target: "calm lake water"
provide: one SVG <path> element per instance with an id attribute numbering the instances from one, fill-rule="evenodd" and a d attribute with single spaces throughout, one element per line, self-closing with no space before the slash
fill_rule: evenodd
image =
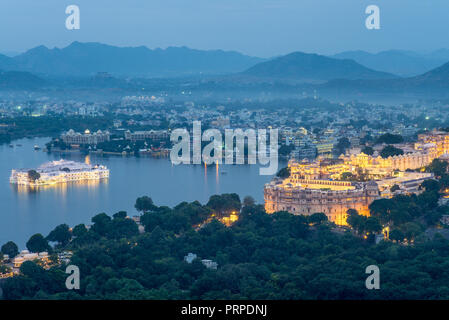
<path id="1" fill-rule="evenodd" d="M 134 205 L 136 198 L 143 195 L 149 195 L 157 205 L 173 206 L 183 201 L 199 201 L 205 204 L 211 195 L 234 192 L 239 194 L 242 200 L 245 195 L 252 195 L 258 203 L 263 203 L 263 185 L 270 180 L 272 176 L 260 176 L 258 165 L 221 165 L 218 169 L 213 165 L 206 169 L 198 165 L 185 165 L 173 166 L 168 158 L 157 159 L 146 157 L 126 157 L 114 156 L 106 157 L 92 156 L 47 154 L 41 150 L 36 152 L 33 148 L 34 145 L 44 146 L 50 139 L 44 138 L 18 140 L 13 142 L 14 148 L 0 144 L 0 245 L 10 240 L 16 242 L 22 250 L 30 236 L 36 233 L 41 233 L 45 236 L 56 226 L 63 223 L 73 226 L 80 223 L 88 224 L 93 216 L 102 212 L 111 215 L 121 210 L 126 210 L 130 216 L 137 214 Z M 12 168 L 35 168 L 43 163 L 61 158 L 84 162 L 89 161 L 93 164 L 105 164 L 110 170 L 110 177 L 107 181 L 97 182 L 63 184 L 31 191 L 25 188 L 19 188 L 9 183 L 9 178 Z M 280 163 L 279 169 L 287 164 Z"/>

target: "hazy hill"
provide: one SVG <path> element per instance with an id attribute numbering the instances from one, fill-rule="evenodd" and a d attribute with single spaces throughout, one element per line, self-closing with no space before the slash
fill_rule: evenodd
<path id="1" fill-rule="evenodd" d="M 0 89 L 18 89 L 22 90 L 35 89 L 39 88 L 46 84 L 46 81 L 32 74 L 27 72 L 7 71 L 0 71 Z"/>
<path id="2" fill-rule="evenodd" d="M 218 74 L 240 72 L 259 62 L 263 61 L 263 59 L 244 55 L 239 53 L 230 51 L 214 50 L 207 51 L 190 49 L 186 47 L 170 47 L 166 49 L 158 49 L 152 50 L 146 47 L 118 47 L 95 43 L 85 43 L 75 42 L 62 49 L 58 48 L 50 49 L 44 46 L 39 46 L 12 58 L 4 56 L 0 58 L 0 69 L 25 71 L 40 74 L 62 76 L 89 76 L 101 72 L 107 72 L 118 75 L 160 77 L 161 76 L 177 76 L 201 74 Z"/>
<path id="3" fill-rule="evenodd" d="M 449 84 L 449 63 L 445 63 L 445 64 L 421 75 L 413 78 L 411 78 L 415 80 L 428 81 L 440 81 Z"/>
<path id="4" fill-rule="evenodd" d="M 347 51 L 331 56 L 332 58 L 345 59 L 351 59 L 369 68 L 408 77 L 419 75 L 439 66 L 449 61 L 449 50 L 445 49 L 441 49 L 428 54 L 420 54 L 415 52 L 402 50 L 393 50 L 383 51 L 375 54 L 363 51 Z"/>
<path id="5" fill-rule="evenodd" d="M 389 93 L 396 94 L 417 94 L 435 98 L 436 97 L 448 96 L 449 84 L 449 63 L 446 64 L 420 75 L 412 77 L 396 79 L 372 80 L 332 80 L 323 85 L 319 88 L 326 90 L 330 90 L 333 92 L 342 92 L 354 94 L 372 93 L 381 94 Z"/>
<path id="6" fill-rule="evenodd" d="M 270 78 L 300 80 L 308 82 L 321 81 L 325 81 L 335 79 L 387 79 L 396 78 L 395 75 L 370 69 L 352 60 L 331 58 L 316 54 L 310 54 L 299 52 L 295 52 L 290 54 L 260 63 L 246 70 L 243 74 L 250 76 Z"/>
<path id="7" fill-rule="evenodd" d="M 12 58 L 2 54 L 0 54 L 0 69 L 7 70 L 13 70 L 17 68 L 17 66 Z"/>

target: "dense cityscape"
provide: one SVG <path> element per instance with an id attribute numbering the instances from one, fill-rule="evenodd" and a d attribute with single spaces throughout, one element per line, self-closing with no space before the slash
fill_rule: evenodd
<path id="1" fill-rule="evenodd" d="M 344 41 L 338 28 L 302 35 L 302 44 L 269 33 L 265 36 L 278 44 L 263 45 L 259 33 L 245 36 L 232 52 L 222 29 L 223 42 L 198 42 L 198 50 L 183 45 L 199 38 L 186 31 L 181 40 L 165 30 L 160 32 L 177 46 L 150 47 L 143 33 L 132 39 L 117 31 L 117 41 L 94 42 L 86 36 L 44 41 L 29 39 L 19 43 L 10 38 L 0 49 L 0 198 L 0 300 L 177 300 L 176 315 L 213 315 L 212 309 L 196 309 L 184 302 L 245 300 L 246 316 L 250 307 L 266 316 L 268 305 L 258 306 L 250 301 L 292 300 L 449 300 L 449 49 L 449 45 L 436 40 L 423 48 L 402 41 L 405 36 L 389 37 L 380 27 L 378 6 L 367 6 L 363 34 Z M 226 10 L 219 6 L 213 16 L 236 19 L 241 9 L 262 27 L 281 10 L 302 5 L 289 0 L 277 5 L 265 2 L 253 17 L 244 4 L 230 3 Z M 80 8 L 67 6 L 65 31 L 74 36 L 80 29 Z M 112 4 L 110 10 L 127 10 L 128 6 Z M 225 310 L 241 315 L 241 306 Z M 391 48 L 396 43 L 407 50 Z"/>

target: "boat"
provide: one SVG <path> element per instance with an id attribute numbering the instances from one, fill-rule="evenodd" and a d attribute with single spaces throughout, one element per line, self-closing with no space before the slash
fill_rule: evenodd
<path id="1" fill-rule="evenodd" d="M 34 150 L 40 150 L 41 148 L 37 145 L 35 145 L 34 148 Z"/>

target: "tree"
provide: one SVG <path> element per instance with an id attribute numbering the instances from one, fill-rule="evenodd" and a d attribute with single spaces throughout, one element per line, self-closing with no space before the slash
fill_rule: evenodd
<path id="1" fill-rule="evenodd" d="M 83 224 L 78 224 L 78 225 L 74 227 L 72 232 L 73 236 L 78 237 L 80 237 L 86 234 L 88 231 L 85 225 Z"/>
<path id="2" fill-rule="evenodd" d="M 412 222 L 407 222 L 401 226 L 401 229 L 403 233 L 405 238 L 410 241 L 415 239 L 418 235 L 422 233 L 422 228 L 419 224 Z"/>
<path id="3" fill-rule="evenodd" d="M 108 233 L 108 237 L 117 239 L 122 238 L 129 238 L 133 236 L 138 235 L 138 227 L 134 220 L 127 218 L 127 215 L 125 211 L 121 211 L 113 215 L 113 219 L 112 222 L 111 227 Z"/>
<path id="4" fill-rule="evenodd" d="M 8 255 L 11 259 L 18 255 L 19 251 L 18 252 L 18 247 L 14 242 L 10 241 L 6 243 L 1 247 L 1 252 L 6 255 Z"/>
<path id="5" fill-rule="evenodd" d="M 140 212 L 154 211 L 156 208 L 156 207 L 153 202 L 153 201 L 150 197 L 146 196 L 142 196 L 142 197 L 137 198 L 135 205 L 136 210 Z"/>
<path id="6" fill-rule="evenodd" d="M 395 146 L 389 145 L 385 147 L 384 147 L 380 153 L 381 157 L 383 158 L 387 158 L 391 156 L 402 155 L 404 154 L 404 151 L 402 149 L 394 147 Z"/>
<path id="7" fill-rule="evenodd" d="M 91 230 L 97 233 L 102 236 L 106 236 L 106 235 L 109 231 L 111 227 L 111 219 L 108 215 L 104 213 L 100 213 L 92 218 L 91 220 L 94 224 L 92 225 Z"/>
<path id="8" fill-rule="evenodd" d="M 276 176 L 282 179 L 286 179 L 286 178 L 290 177 L 290 167 L 286 167 L 281 169 L 277 172 Z"/>
<path id="9" fill-rule="evenodd" d="M 34 182 L 40 178 L 40 174 L 35 170 L 29 170 L 28 172 L 28 176 L 29 180 L 30 180 Z"/>
<path id="10" fill-rule="evenodd" d="M 365 146 L 361 151 L 363 153 L 367 155 L 372 155 L 374 154 L 374 150 L 373 148 L 369 146 Z"/>
<path id="11" fill-rule="evenodd" d="M 382 225 L 387 225 L 391 220 L 391 214 L 392 210 L 396 209 L 396 205 L 393 199 L 379 199 L 374 201 L 369 205 L 370 212 L 372 216 L 374 216 L 378 217 L 379 221 Z"/>
<path id="12" fill-rule="evenodd" d="M 377 144 L 383 144 L 381 143 L 390 144 L 395 144 L 402 143 L 404 140 L 402 136 L 389 133 L 388 133 L 381 135 L 376 141 Z"/>
<path id="13" fill-rule="evenodd" d="M 395 184 L 390 188 L 390 190 L 392 193 L 398 190 L 400 190 L 400 189 L 399 185 Z"/>
<path id="14" fill-rule="evenodd" d="M 349 139 L 345 137 L 343 137 L 339 139 L 335 147 L 335 150 L 337 154 L 344 154 L 349 147 L 351 146 Z"/>
<path id="15" fill-rule="evenodd" d="M 207 206 L 212 209 L 217 213 L 222 214 L 230 213 L 233 211 L 240 211 L 241 207 L 241 203 L 240 198 L 237 194 L 233 193 L 230 194 L 214 195 L 210 197 Z"/>
<path id="16" fill-rule="evenodd" d="M 289 156 L 289 155 L 294 148 L 294 146 L 292 145 L 286 146 L 288 145 L 283 145 L 279 148 L 278 153 L 281 156 Z"/>
<path id="17" fill-rule="evenodd" d="M 26 244 L 27 249 L 31 252 L 40 252 L 49 251 L 50 247 L 47 240 L 43 237 L 43 235 L 38 233 L 30 237 L 30 238 Z"/>
<path id="18" fill-rule="evenodd" d="M 245 196 L 247 197 L 244 197 L 243 202 L 243 206 L 246 207 L 250 207 L 255 205 L 255 201 L 253 197 L 249 196 Z"/>
<path id="19" fill-rule="evenodd" d="M 436 177 L 441 177 L 446 174 L 448 167 L 448 163 L 444 161 L 438 159 L 434 159 L 431 164 L 426 167 L 426 171 L 434 173 Z"/>
<path id="20" fill-rule="evenodd" d="M 389 232 L 389 238 L 392 240 L 399 241 L 403 241 L 405 237 L 403 232 L 398 229 L 394 229 Z"/>
<path id="21" fill-rule="evenodd" d="M 369 234 L 374 234 L 378 233 L 382 231 L 382 226 L 379 221 L 377 217 L 368 217 L 366 220 L 365 226 L 366 232 L 371 233 Z"/>
<path id="22" fill-rule="evenodd" d="M 120 211 L 116 213 L 113 216 L 114 219 L 125 219 L 127 216 L 127 212 L 125 211 Z"/>
<path id="23" fill-rule="evenodd" d="M 324 213 L 320 212 L 321 213 L 314 213 L 308 217 L 308 222 L 314 225 L 319 225 L 328 220 L 328 218 Z"/>
<path id="24" fill-rule="evenodd" d="M 434 192 L 439 192 L 440 188 L 440 183 L 436 180 L 433 179 L 429 179 L 422 182 L 421 187 L 425 189 L 425 191 Z"/>
<path id="25" fill-rule="evenodd" d="M 62 224 L 58 226 L 55 229 L 50 232 L 46 239 L 49 241 L 53 242 L 57 242 L 61 245 L 64 246 L 68 244 L 72 237 L 69 226 L 66 224 Z"/>
<path id="26" fill-rule="evenodd" d="M 346 220 L 347 224 L 353 228 L 357 233 L 358 234 L 363 234 L 366 230 L 366 226 L 367 218 L 364 216 L 359 215 L 357 211 L 353 209 L 348 209 L 347 211 L 347 215 L 348 215 Z"/>

